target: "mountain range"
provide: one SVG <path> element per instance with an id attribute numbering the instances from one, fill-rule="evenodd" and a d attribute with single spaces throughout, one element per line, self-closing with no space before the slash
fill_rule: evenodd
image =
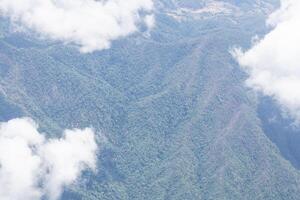
<path id="1" fill-rule="evenodd" d="M 233 47 L 250 48 L 253 36 L 261 37 L 271 29 L 264 24 L 267 16 L 280 6 L 278 0 L 184 0 L 155 0 L 156 25 L 151 31 L 140 32 L 113 42 L 110 49 L 84 54 L 80 53 L 75 45 L 66 45 L 22 32 L 13 32 L 7 18 L 0 19 L 0 121 L 6 121 L 19 117 L 30 117 L 40 124 L 40 130 L 48 137 L 56 137 L 63 129 L 91 127 L 97 132 L 97 140 L 101 150 L 97 158 L 97 172 L 85 172 L 82 176 L 83 181 L 66 189 L 61 198 L 65 200 L 161 200 L 230 200 L 234 199 L 253 200 L 300 200 L 300 149 L 297 144 L 300 139 L 291 119 L 283 117 L 277 104 L 271 98 L 263 97 L 245 86 L 247 75 L 240 67 L 230 52 Z"/>

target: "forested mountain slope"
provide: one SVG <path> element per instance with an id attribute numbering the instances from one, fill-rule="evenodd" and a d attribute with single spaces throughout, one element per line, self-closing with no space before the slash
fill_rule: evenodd
<path id="1" fill-rule="evenodd" d="M 300 186 L 299 171 L 289 162 L 276 145 L 266 134 L 259 114 L 257 110 L 258 104 L 257 98 L 253 92 L 245 87 L 244 82 L 246 75 L 239 67 L 229 52 L 233 46 L 250 47 L 253 35 L 262 35 L 268 31 L 265 22 L 266 16 L 278 6 L 278 2 L 269 0 L 243 1 L 232 0 L 216 1 L 192 0 L 186 1 L 156 0 L 156 27 L 150 32 L 139 33 L 127 38 L 114 42 L 111 49 L 83 55 L 74 47 L 40 39 L 28 34 L 11 32 L 6 18 L 0 20 L 0 120 L 4 121 L 17 117 L 29 116 L 41 124 L 41 130 L 50 137 L 55 135 L 65 128 L 75 128 L 92 127 L 97 131 L 101 152 L 98 159 L 98 170 L 96 174 L 88 173 L 84 174 L 85 182 L 74 186 L 63 194 L 62 199 L 83 199 L 87 200 L 106 199 L 154 200 L 163 199 L 177 200 L 201 199 L 205 200 L 218 199 L 230 200 L 235 199 L 252 200 L 299 199 Z"/>

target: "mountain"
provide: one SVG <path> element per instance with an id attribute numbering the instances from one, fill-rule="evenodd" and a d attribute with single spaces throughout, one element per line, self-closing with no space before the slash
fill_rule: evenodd
<path id="1" fill-rule="evenodd" d="M 73 186 L 64 192 L 62 200 L 126 199 L 135 200 L 145 199 L 154 200 L 162 199 L 181 200 L 209 199 L 228 200 L 234 199 L 253 200 L 299 199 L 300 186 L 299 159 L 295 142 L 292 146 L 282 142 L 286 136 L 290 142 L 294 134 L 280 135 L 281 130 L 274 128 L 284 122 L 288 126 L 292 121 L 282 119 L 272 125 L 269 120 L 276 104 L 270 100 L 263 100 L 252 91 L 245 87 L 244 82 L 247 76 L 240 68 L 230 53 L 230 49 L 236 46 L 247 48 L 251 45 L 251 40 L 254 35 L 262 36 L 269 30 L 265 25 L 265 19 L 280 4 L 274 0 L 226 0 L 222 1 L 204 0 L 156 0 L 156 26 L 151 32 L 138 33 L 115 42 L 110 49 L 88 54 L 81 54 L 76 47 L 42 39 L 25 33 L 12 32 L 7 19 L 1 18 L 0 25 L 0 117 L 2 122 L 17 117 L 29 116 L 41 125 L 40 129 L 49 137 L 57 136 L 64 128 L 77 128 L 92 127 L 98 132 L 97 139 L 101 149 L 98 159 L 98 173 L 86 172 L 83 177 L 84 182 Z M 291 132 L 291 127 L 282 132 Z"/>

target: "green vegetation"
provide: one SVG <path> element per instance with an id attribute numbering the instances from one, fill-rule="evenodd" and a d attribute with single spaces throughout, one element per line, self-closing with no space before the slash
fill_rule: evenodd
<path id="1" fill-rule="evenodd" d="M 251 37 L 256 34 L 263 34 L 266 30 L 264 22 L 268 10 L 273 7 L 266 2 L 260 9 L 248 0 L 238 13 L 213 15 L 205 18 L 190 18 L 181 22 L 165 14 L 166 8 L 162 7 L 156 11 L 157 23 L 151 38 L 138 34 L 114 43 L 111 49 L 91 54 L 81 55 L 74 47 L 36 40 L 28 36 L 20 34 L 11 34 L 2 38 L 1 35 L 8 35 L 4 21 L 0 20 L 0 120 L 21 116 L 31 117 L 41 125 L 41 130 L 50 137 L 65 128 L 77 128 L 92 126 L 98 133 L 98 140 L 101 147 L 98 161 L 98 170 L 96 174 L 88 172 L 83 177 L 84 181 L 65 192 L 63 199 L 102 200 L 190 200 L 224 200 L 240 199 L 247 200 L 277 200 L 299 199 L 300 189 L 299 172 L 287 161 L 283 158 L 279 150 L 264 133 L 256 111 L 257 103 L 252 93 L 244 87 L 245 74 L 241 71 L 228 52 L 233 45 L 246 47 L 250 45 Z M 177 7 L 169 0 L 163 0 L 171 8 Z M 195 6 L 198 2 L 191 0 L 189 6 Z M 238 5 L 238 1 L 227 1 Z"/>

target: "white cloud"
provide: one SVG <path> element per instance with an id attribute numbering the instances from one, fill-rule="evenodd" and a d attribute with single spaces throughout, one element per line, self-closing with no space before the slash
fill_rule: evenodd
<path id="1" fill-rule="evenodd" d="M 235 55 L 239 63 L 249 74 L 249 79 L 247 80 L 247 84 L 254 89 L 274 98 L 282 105 L 282 108 L 286 109 L 296 120 L 300 120 L 300 61 L 299 57 L 300 49 L 300 0 L 282 0 L 281 8 L 275 12 L 269 17 L 268 22 L 269 25 L 273 26 L 273 30 L 267 34 L 264 38 L 260 40 L 249 50 L 245 52 L 238 50 L 235 51 Z"/>
<path id="2" fill-rule="evenodd" d="M 145 18 L 145 23 L 147 26 L 148 27 L 151 29 L 152 28 L 155 26 L 155 19 L 154 15 L 147 15 Z"/>
<path id="3" fill-rule="evenodd" d="M 37 126 L 31 119 L 14 119 L 0 125 L 0 200 L 39 200 L 44 197 L 51 200 L 55 200 L 59 198 L 64 187 L 74 183 L 84 169 L 96 169 L 96 156 L 97 146 L 95 142 L 94 134 L 91 129 L 77 130 L 65 130 L 63 138 L 57 139 L 51 139 L 47 140 L 44 136 L 37 131 Z"/>
<path id="4" fill-rule="evenodd" d="M 152 25 L 152 20 L 149 16 L 153 8 L 153 4 L 152 0 L 0 0 L 0 14 L 10 17 L 11 20 L 25 27 L 35 31 L 41 35 L 52 39 L 75 44 L 80 46 L 82 52 L 90 52 L 109 48 L 111 41 L 124 37 L 137 31 L 139 22 Z M 141 14 L 142 11 L 149 14 Z"/>

